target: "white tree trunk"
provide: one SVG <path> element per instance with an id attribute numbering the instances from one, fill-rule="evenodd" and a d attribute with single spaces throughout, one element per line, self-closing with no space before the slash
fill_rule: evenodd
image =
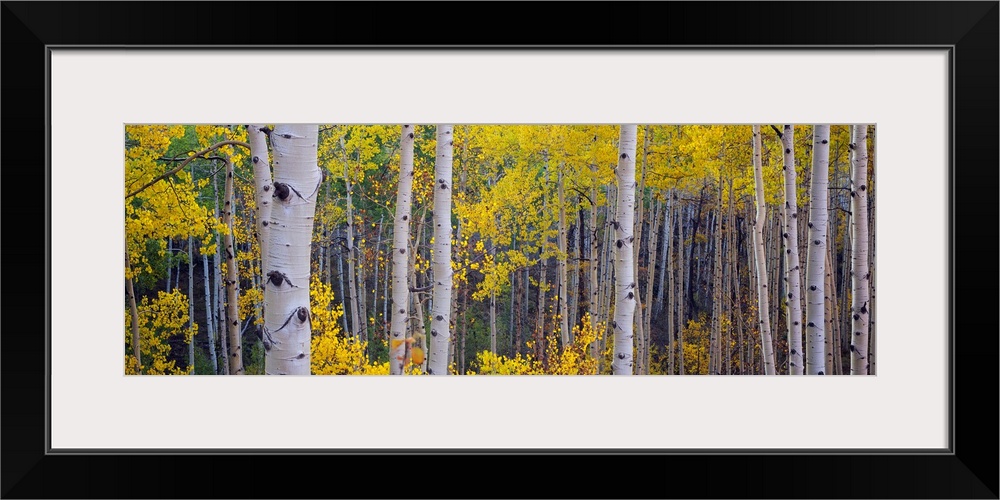
<path id="1" fill-rule="evenodd" d="M 722 200 L 723 190 L 722 173 L 720 169 L 717 210 L 714 227 L 715 236 L 713 253 L 714 257 L 712 294 L 713 300 L 713 312 L 712 329 L 710 341 L 711 351 L 709 373 L 715 375 L 722 373 L 722 314 L 723 310 L 722 303 L 722 235 L 723 231 L 722 218 Z"/>
<path id="2" fill-rule="evenodd" d="M 226 328 L 228 335 L 228 345 L 229 349 L 227 357 L 230 375 L 238 375 L 243 373 L 241 345 L 240 317 L 238 305 L 238 288 L 239 284 L 238 269 L 234 244 L 233 227 L 234 191 L 234 170 L 231 158 L 225 158 L 226 166 L 226 174 L 224 196 L 223 218 L 227 229 L 224 237 L 226 257 L 226 274 L 225 278 L 226 298 Z"/>
<path id="3" fill-rule="evenodd" d="M 348 310 L 347 301 L 347 297 L 345 293 L 344 280 L 345 273 L 343 259 L 343 252 L 339 251 L 337 253 L 338 279 L 342 310 L 346 312 L 341 315 L 342 325 L 342 329 L 345 334 L 351 331 L 348 324 L 348 314 L 346 314 Z"/>
<path id="4" fill-rule="evenodd" d="M 673 246 L 675 238 L 674 225 L 675 216 L 673 215 L 676 195 L 671 188 L 668 204 L 666 229 L 663 235 L 666 239 L 665 258 L 665 273 L 669 278 L 665 284 L 661 274 L 661 285 L 669 288 L 666 293 L 666 301 L 665 306 L 667 313 L 667 340 L 666 344 L 668 351 L 667 355 L 668 363 L 668 375 L 676 375 L 675 364 L 675 353 L 677 344 L 675 339 L 676 315 L 675 285 L 674 264 Z"/>
<path id="5" fill-rule="evenodd" d="M 434 279 L 433 290 L 431 333 L 431 347 L 427 373 L 431 375 L 447 375 L 451 332 L 450 327 L 453 279 L 453 272 L 451 266 L 451 216 L 453 144 L 453 125 L 438 125 L 436 147 L 434 203 L 433 211 L 434 239 L 432 269 Z"/>
<path id="6" fill-rule="evenodd" d="M 203 254 L 202 257 L 202 262 L 204 278 L 205 298 L 205 305 L 207 329 L 207 333 L 209 341 L 209 351 L 213 369 L 212 374 L 214 375 L 218 373 L 218 364 L 216 356 L 214 318 L 214 312 L 211 299 L 212 295 L 210 285 L 208 256 Z"/>
<path id="7" fill-rule="evenodd" d="M 869 375 L 877 375 L 877 334 L 876 323 L 876 287 L 877 283 L 876 274 L 874 271 L 876 263 L 872 262 L 872 267 L 871 292 L 870 299 L 871 303 L 870 312 L 870 349 L 869 362 L 870 360 L 869 371 Z M 872 253 L 872 260 L 874 260 L 874 253 Z"/>
<path id="8" fill-rule="evenodd" d="M 366 342 L 368 341 L 368 324 L 366 282 L 364 271 L 366 266 L 364 248 L 357 243 L 365 240 L 365 232 L 364 223 L 362 223 L 355 238 L 356 241 L 352 244 L 355 261 L 356 287 L 358 290 L 357 297 L 359 313 L 360 335 L 359 340 Z"/>
<path id="9" fill-rule="evenodd" d="M 651 362 L 651 356 L 650 349 L 652 333 L 652 318 L 654 309 L 653 296 L 659 229 L 661 222 L 661 208 L 666 206 L 660 201 L 656 201 L 653 206 L 652 216 L 653 220 L 649 232 L 649 239 L 647 255 L 647 277 L 645 295 L 645 307 L 643 317 L 643 329 L 646 333 L 642 350 L 643 360 L 642 358 L 643 373 L 648 375 Z"/>
<path id="10" fill-rule="evenodd" d="M 836 311 L 837 303 L 836 285 L 833 277 L 834 267 L 832 264 L 832 257 L 829 245 L 825 260 L 825 292 L 824 297 L 825 329 L 824 347 L 825 351 L 825 364 L 824 373 L 830 375 L 834 375 L 838 374 L 834 364 L 835 359 L 839 362 L 840 357 L 835 340 L 837 336 L 836 331 L 837 326 Z"/>
<path id="11" fill-rule="evenodd" d="M 189 328 L 195 328 L 194 313 L 194 300 L 193 293 L 194 287 L 193 266 L 193 237 L 189 236 L 187 252 L 188 258 L 188 293 L 189 319 Z M 194 354 L 195 344 L 195 336 L 192 335 L 188 353 L 189 357 L 188 361 L 191 368 L 191 374 L 195 374 L 194 367 L 195 358 Z"/>
<path id="12" fill-rule="evenodd" d="M 215 330 L 219 337 L 223 364 L 222 373 L 229 375 L 229 360 L 227 336 L 227 329 L 225 325 L 225 318 L 226 314 L 224 306 L 225 287 L 222 278 L 221 270 L 224 264 L 221 260 L 224 247 L 221 233 L 216 231 L 216 246 L 217 250 L 214 259 L 213 273 L 214 275 L 214 302 L 213 306 L 215 312 L 216 326 Z M 217 176 L 213 174 L 214 219 L 219 220 L 221 216 L 218 203 L 218 195 Z"/>
<path id="13" fill-rule="evenodd" d="M 390 361 L 390 375 L 404 375 L 405 361 L 405 336 L 408 314 L 409 285 L 408 280 L 408 242 L 413 174 L 413 161 L 414 127 L 410 125 L 403 125 L 400 142 L 400 161 L 398 187 L 395 211 L 393 243 L 392 304 L 389 357 Z"/>
<path id="14" fill-rule="evenodd" d="M 378 317 L 379 279 L 379 264 L 381 260 L 380 256 L 382 240 L 382 234 L 384 219 L 384 213 L 379 220 L 377 242 L 375 248 L 374 276 L 373 305 L 373 318 Z M 387 294 L 387 290 L 382 290 L 383 295 Z M 367 340 L 367 334 L 365 340 Z"/>
<path id="15" fill-rule="evenodd" d="M 766 220 L 766 211 L 762 173 L 761 146 L 760 125 L 753 125 L 753 163 L 755 179 L 756 203 L 756 214 L 754 222 L 754 251 L 755 255 L 758 298 L 758 311 L 764 369 L 765 375 L 775 375 L 775 366 L 769 314 L 769 306 L 767 284 L 768 278 L 763 237 L 763 231 Z"/>
<path id="16" fill-rule="evenodd" d="M 802 324 L 800 268 L 798 237 L 797 175 L 794 160 L 794 125 L 784 125 L 781 139 L 784 158 L 784 197 L 785 201 L 784 216 L 785 225 L 782 237 L 785 248 L 785 270 L 787 319 L 789 336 L 789 367 L 791 375 L 803 375 Z"/>
<path id="17" fill-rule="evenodd" d="M 621 125 L 619 144 L 619 159 L 616 171 L 618 194 L 615 247 L 616 270 L 615 287 L 616 292 L 615 317 L 613 322 L 614 340 L 614 357 L 612 365 L 614 375 L 633 375 L 633 329 L 637 290 L 635 281 L 633 256 L 635 207 L 635 161 L 637 134 L 637 125 Z"/>
<path id="18" fill-rule="evenodd" d="M 568 255 L 567 250 L 568 245 L 567 238 L 566 210 L 565 205 L 564 172 L 565 164 L 559 164 L 557 176 L 557 192 L 559 207 L 557 241 L 559 254 L 557 259 L 558 269 L 557 299 L 560 331 L 561 346 L 564 350 L 570 341 L 568 298 L 569 294 L 567 274 Z"/>
<path id="19" fill-rule="evenodd" d="M 271 375 L 310 375 L 311 337 L 310 300 L 311 247 L 316 198 L 322 177 L 317 161 L 318 125 L 277 125 L 271 135 L 274 165 L 274 176 L 271 221 L 267 248 L 269 269 L 265 277 L 265 346 L 270 345 L 265 354 L 265 373 Z"/>
<path id="20" fill-rule="evenodd" d="M 131 267 L 129 255 L 126 241 L 125 246 L 125 264 L 127 272 L 125 282 L 126 291 L 131 315 L 131 329 L 133 353 L 138 369 L 137 374 L 141 374 L 141 367 L 142 365 L 140 340 L 139 319 L 134 292 L 133 279 L 127 275 L 131 273 Z"/>
<path id="21" fill-rule="evenodd" d="M 585 325 L 592 328 L 600 321 L 598 308 L 599 298 L 598 267 L 598 258 L 597 230 L 598 209 L 597 204 L 597 181 L 596 172 L 597 166 L 594 162 L 590 167 L 593 175 L 590 195 L 591 207 L 589 225 L 589 255 L 588 265 L 589 277 L 588 281 L 589 287 L 589 296 L 588 309 L 591 325 Z M 600 363 L 600 342 L 596 341 L 591 344 L 591 356 Z M 524 285 L 527 286 L 527 280 Z"/>
<path id="22" fill-rule="evenodd" d="M 810 205 L 809 236 L 807 262 L 807 310 L 806 314 L 807 326 L 807 348 L 806 373 L 810 375 L 823 375 L 825 367 L 824 352 L 825 329 L 824 306 L 825 298 L 824 287 L 828 208 L 829 147 L 830 125 L 815 125 L 813 139 L 813 158 L 810 193 Z"/>
<path id="23" fill-rule="evenodd" d="M 496 291 L 492 290 L 490 295 L 489 316 L 490 338 L 490 352 L 495 355 L 497 354 L 497 337 L 496 314 Z M 490 253 L 495 255 L 495 249 Z"/>
<path id="24" fill-rule="evenodd" d="M 270 271 L 267 248 L 269 240 L 269 228 L 271 217 L 271 204 L 273 197 L 271 172 L 266 137 L 263 131 L 264 125 L 248 125 L 247 130 L 251 153 L 251 160 L 253 165 L 257 214 L 256 223 L 257 237 L 261 254 L 261 264 L 260 275 L 264 276 Z"/>
<path id="25" fill-rule="evenodd" d="M 173 289 L 173 268 L 173 250 L 172 239 L 168 237 L 167 239 L 167 274 L 166 285 L 167 293 L 171 293 Z"/>
<path id="26" fill-rule="evenodd" d="M 851 375 L 867 375 L 869 370 L 869 313 L 871 309 L 869 301 L 870 270 L 868 259 L 869 248 L 867 174 L 868 166 L 867 143 L 867 124 L 853 125 L 852 143 L 850 147 L 853 153 L 853 162 L 851 194 L 852 258 L 851 284 L 852 288 L 852 302 L 851 306 L 852 330 L 850 350 L 851 354 Z"/>
<path id="27" fill-rule="evenodd" d="M 352 333 L 354 337 L 360 339 L 362 330 L 367 326 L 360 309 L 357 279 L 356 275 L 357 263 L 354 241 L 354 225 L 352 195 L 352 186 L 350 180 L 349 165 L 343 138 L 340 138 L 340 145 L 344 155 L 343 159 L 344 167 L 344 177 L 346 192 L 346 242 L 348 249 L 348 284 L 350 296 L 350 310 Z"/>
<path id="28" fill-rule="evenodd" d="M 677 268 L 678 273 L 677 286 L 674 299 L 677 306 L 676 316 L 677 326 L 675 333 L 676 347 L 678 354 L 677 359 L 679 375 L 685 375 L 686 373 L 684 346 L 684 331 L 686 327 L 685 315 L 686 296 L 684 292 L 685 288 L 685 268 L 688 264 L 685 251 L 685 227 L 684 220 L 685 206 L 678 211 Z"/>
<path id="29" fill-rule="evenodd" d="M 644 352 L 647 333 L 645 329 L 644 315 L 639 284 L 639 251 L 642 245 L 643 228 L 645 215 L 644 211 L 645 205 L 644 201 L 646 172 L 649 145 L 650 129 L 647 124 L 644 129 L 643 157 L 639 174 L 638 185 L 635 195 L 636 215 L 634 222 L 633 234 L 635 239 L 632 243 L 633 261 L 633 273 L 636 308 L 635 329 L 635 336 L 636 356 L 633 374 L 646 375 L 646 357 Z"/>

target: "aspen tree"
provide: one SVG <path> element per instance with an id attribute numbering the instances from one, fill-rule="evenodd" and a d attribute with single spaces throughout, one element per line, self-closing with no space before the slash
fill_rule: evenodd
<path id="1" fill-rule="evenodd" d="M 869 247 L 869 233 L 867 179 L 868 164 L 867 143 L 867 124 L 853 125 L 852 141 L 850 148 L 853 155 L 853 165 L 851 183 L 851 202 L 852 254 L 851 271 L 852 301 L 851 306 L 852 330 L 850 347 L 851 375 L 867 375 L 869 368 L 869 313 L 871 308 L 869 301 L 870 271 L 868 259 Z"/>
<path id="2" fill-rule="evenodd" d="M 348 255 L 347 269 L 348 273 L 348 291 L 350 295 L 351 334 L 358 339 L 362 339 L 362 331 L 366 329 L 366 324 L 359 301 L 359 295 L 356 271 L 358 269 L 357 254 L 355 246 L 354 223 L 352 196 L 352 185 L 350 179 L 349 162 L 343 136 L 339 141 L 343 157 L 343 168 L 346 196 L 346 243 Z"/>
<path id="3" fill-rule="evenodd" d="M 614 333 L 614 357 L 612 365 L 614 375 L 633 375 L 633 326 L 636 307 L 636 288 L 632 246 L 635 240 L 634 233 L 634 215 L 636 182 L 635 175 L 635 161 L 637 130 L 637 125 L 622 125 L 620 130 L 618 166 L 616 170 L 618 197 L 615 231 L 615 318 L 612 324 Z"/>
<path id="4" fill-rule="evenodd" d="M 224 237 L 226 264 L 225 286 L 226 292 L 226 316 L 225 320 L 229 350 L 227 354 L 229 375 L 237 375 L 243 373 L 241 346 L 240 317 L 238 306 L 238 268 L 235 258 L 236 254 L 234 245 L 233 228 L 234 186 L 234 169 L 231 159 L 225 157 L 226 174 L 224 194 L 223 219 L 226 229 Z"/>
<path id="5" fill-rule="evenodd" d="M 268 271 L 265 276 L 265 326 L 265 373 L 271 375 L 309 375 L 311 364 L 311 326 L 309 293 L 311 266 L 310 260 L 316 200 L 322 180 L 322 174 L 318 166 L 318 125 L 277 125 L 271 134 L 274 170 L 267 251 Z"/>
<path id="6" fill-rule="evenodd" d="M 391 375 L 403 375 L 405 366 L 405 333 L 408 316 L 409 285 L 408 280 L 408 247 L 413 174 L 413 161 L 414 127 L 410 125 L 401 125 L 399 176 L 394 220 L 392 286 L 392 304 L 390 332 L 390 347 L 389 354 Z"/>
<path id="7" fill-rule="evenodd" d="M 756 212 L 753 229 L 758 298 L 758 311 L 760 334 L 762 349 L 762 359 L 765 375 L 775 375 L 775 365 L 770 322 L 767 283 L 768 277 L 763 236 L 763 231 L 766 220 L 766 210 L 762 172 L 761 148 L 760 125 L 753 125 L 753 164 L 755 180 L 756 202 Z"/>
<path id="8" fill-rule="evenodd" d="M 451 264 L 451 213 L 453 125 L 438 125 L 436 146 L 434 204 L 433 210 L 434 240 L 432 267 L 434 277 L 431 330 L 431 346 L 428 373 L 432 375 L 448 375 L 448 351 L 450 343 L 450 330 L 453 275 Z"/>
<path id="9" fill-rule="evenodd" d="M 825 324 L 824 311 L 825 294 L 824 289 L 828 207 L 829 149 L 830 125 L 815 125 L 813 139 L 813 159 L 810 192 L 810 207 L 809 234 L 807 262 L 807 303 L 806 322 L 807 346 L 806 373 L 810 375 L 823 375 L 825 366 L 824 353 Z"/>
<path id="10" fill-rule="evenodd" d="M 803 371 L 801 289 L 797 215 L 798 217 L 796 170 L 794 160 L 794 125 L 785 124 L 781 136 L 784 161 L 783 165 L 784 181 L 784 218 L 785 226 L 781 237 L 785 247 L 785 270 L 787 319 L 789 336 L 789 370 L 791 375 L 802 375 Z"/>

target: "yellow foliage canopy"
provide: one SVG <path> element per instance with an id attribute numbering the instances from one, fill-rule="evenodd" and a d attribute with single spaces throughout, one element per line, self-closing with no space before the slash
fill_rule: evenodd
<path id="1" fill-rule="evenodd" d="M 137 304 L 142 362 L 142 367 L 137 366 L 132 355 L 132 340 L 131 335 L 132 319 L 130 310 L 125 309 L 125 374 L 153 374 L 157 375 L 190 374 L 191 367 L 180 369 L 176 367 L 176 362 L 167 360 L 170 351 L 169 338 L 183 334 L 183 342 L 190 345 L 197 330 L 197 323 L 188 328 L 188 298 L 178 290 L 168 293 L 160 290 L 157 297 L 151 301 L 146 296 Z"/>

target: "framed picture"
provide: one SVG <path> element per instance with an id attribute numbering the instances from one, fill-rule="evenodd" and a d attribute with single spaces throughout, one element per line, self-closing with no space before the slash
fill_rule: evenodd
<path id="1" fill-rule="evenodd" d="M 996 295 L 978 280 L 995 274 L 995 251 L 984 257 L 981 222 L 996 210 L 998 2 L 578 4 L 572 7 L 584 26 L 500 4 L 438 5 L 331 4 L 333 19 L 314 3 L 59 3 L 3 2 L 6 164 L 16 177 L 33 172 L 40 178 L 14 182 L 45 193 L 45 224 L 31 240 L 45 244 L 40 252 L 9 243 L 12 283 L 20 269 L 46 269 L 41 298 L 15 317 L 28 324 L 8 332 L 4 352 L 3 497 L 303 496 L 314 484 L 288 485 L 277 478 L 337 467 L 327 459 L 349 460 L 350 480 L 336 479 L 328 496 L 527 496 L 540 496 L 533 483 L 563 496 L 886 497 L 998 498 L 996 455 L 996 426 L 976 423 L 996 414 L 995 392 L 978 386 L 997 377 L 996 350 L 995 327 L 959 298 Z M 221 377 L 128 377 L 122 367 L 122 133 L 128 125 L 255 123 L 644 124 L 763 124 L 874 124 L 877 131 L 879 371 L 868 377 Z M 478 486 L 438 488 L 434 470 L 439 460 L 454 477 L 477 477 Z M 557 46 L 527 38 L 514 45 L 503 33 L 555 33 Z M 465 460 L 466 455 L 511 455 L 501 466 Z M 25 221 L 39 218 L 36 207 L 9 211 Z M 618 46 L 582 33 L 614 33 Z M 458 10 L 458 20 L 437 17 L 447 6 Z M 552 467 L 549 455 L 569 467 L 569 476 Z"/>

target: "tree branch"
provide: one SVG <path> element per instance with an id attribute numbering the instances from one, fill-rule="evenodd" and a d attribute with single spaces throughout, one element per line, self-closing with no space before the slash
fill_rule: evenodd
<path id="1" fill-rule="evenodd" d="M 579 194 L 584 197 L 589 201 L 592 206 L 596 205 L 594 201 L 585 193 L 579 189 L 576 188 L 571 186 L 570 189 L 577 192 Z"/>
<path id="2" fill-rule="evenodd" d="M 249 150 L 249 144 L 241 141 L 231 140 L 222 141 L 211 146 L 190 156 L 177 166 L 152 180 L 146 184 L 125 196 L 126 200 L 138 194 L 156 183 L 173 175 L 180 171 L 193 160 L 221 147 L 228 145 L 236 145 L 244 147 Z"/>
<path id="3" fill-rule="evenodd" d="M 781 132 L 776 126 L 772 125 L 770 125 L 771 127 L 777 135 L 780 140 L 781 138 L 782 140 L 783 136 Z"/>

